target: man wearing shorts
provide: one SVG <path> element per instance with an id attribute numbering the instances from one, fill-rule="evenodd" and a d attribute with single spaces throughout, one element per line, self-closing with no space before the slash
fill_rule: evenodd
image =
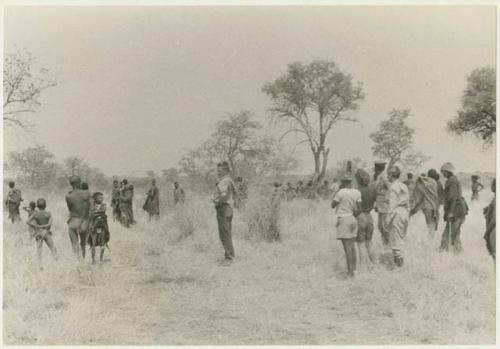
<path id="1" fill-rule="evenodd" d="M 371 211 L 373 210 L 376 199 L 376 193 L 374 188 L 370 184 L 370 175 L 365 171 L 359 168 L 355 174 L 359 192 L 361 193 L 361 201 L 362 201 L 360 214 L 356 217 L 358 226 L 358 234 L 357 238 L 358 250 L 360 258 L 360 263 L 363 260 L 368 260 L 373 263 L 375 259 L 371 247 L 374 228 L 373 217 L 372 219 Z"/>
<path id="2" fill-rule="evenodd" d="M 389 170 L 389 180 L 391 184 L 387 193 L 388 199 L 388 229 L 390 246 L 393 252 L 394 262 L 397 267 L 402 267 L 404 262 L 403 251 L 403 245 L 407 232 L 409 217 L 410 204 L 409 201 L 409 192 L 408 188 L 400 179 L 401 172 L 398 166 L 392 166 Z"/>
<path id="3" fill-rule="evenodd" d="M 356 189 L 352 188 L 352 179 L 348 176 L 342 177 L 342 188 L 335 195 L 331 205 L 332 208 L 336 209 L 337 220 L 336 229 L 337 239 L 341 240 L 342 242 L 346 257 L 347 269 L 347 273 L 348 277 L 353 277 L 356 269 L 356 258 L 355 243 L 358 232 L 358 228 L 357 221 L 355 217 L 361 210 L 361 193 Z"/>

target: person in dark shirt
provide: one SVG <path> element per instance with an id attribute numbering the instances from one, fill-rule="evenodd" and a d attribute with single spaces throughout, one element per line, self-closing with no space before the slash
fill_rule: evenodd
<path id="1" fill-rule="evenodd" d="M 462 225 L 468 212 L 468 207 L 462 196 L 462 192 L 461 185 L 458 179 L 455 175 L 455 169 L 453 165 L 448 162 L 441 167 L 441 172 L 447 180 L 445 185 L 444 194 L 444 219 L 446 223 L 445 229 L 442 236 L 440 250 L 443 251 L 448 251 L 450 243 L 455 253 L 458 253 L 462 251 L 462 247 L 460 238 L 461 228 Z"/>
<path id="2" fill-rule="evenodd" d="M 479 199 L 479 193 L 484 187 L 479 181 L 479 176 L 476 175 L 472 175 L 471 177 L 472 183 L 471 187 L 472 191 L 471 201 L 478 201 Z"/>
<path id="3" fill-rule="evenodd" d="M 371 247 L 374 228 L 373 219 L 371 213 L 374 207 L 376 199 L 376 193 L 374 188 L 370 184 L 370 175 L 365 171 L 361 169 L 358 169 L 355 175 L 356 180 L 358 184 L 358 189 L 361 194 L 361 211 L 357 217 L 356 217 L 358 225 L 358 231 L 357 242 L 360 259 L 361 264 L 364 260 L 368 260 L 372 263 L 376 260 Z M 365 250 L 367 255 L 365 257 Z"/>
<path id="4" fill-rule="evenodd" d="M 42 254 L 43 242 L 45 242 L 51 251 L 54 258 L 57 260 L 57 251 L 52 238 L 51 225 L 52 227 L 52 214 L 48 211 L 46 211 L 46 200 L 42 198 L 37 200 L 37 205 L 38 211 L 34 211 L 32 215 L 28 219 L 27 223 L 30 227 L 34 229 L 34 236 L 36 241 L 37 247 L 37 254 L 39 261 L 40 265 L 40 269 L 43 270 L 42 261 Z"/>
<path id="5" fill-rule="evenodd" d="M 493 179 L 491 186 L 491 191 L 495 194 L 488 206 L 484 208 L 483 212 L 486 222 L 486 231 L 484 235 L 484 238 L 486 242 L 486 246 L 488 251 L 493 258 L 494 262 L 496 258 L 496 179 Z"/>

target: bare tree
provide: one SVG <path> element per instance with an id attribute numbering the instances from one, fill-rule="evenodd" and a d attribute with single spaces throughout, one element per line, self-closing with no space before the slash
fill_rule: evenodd
<path id="1" fill-rule="evenodd" d="M 34 73 L 34 64 L 35 60 L 29 52 L 25 51 L 22 52 L 10 53 L 5 55 L 3 77 L 3 119 L 6 126 L 12 125 L 24 128 L 31 126 L 22 116 L 28 113 L 34 113 L 41 106 L 40 98 L 42 91 L 57 85 L 55 80 L 49 77 L 48 70 L 43 67 Z"/>
<path id="2" fill-rule="evenodd" d="M 262 90 L 271 98 L 272 104 L 270 111 L 274 118 L 286 122 L 288 129 L 282 137 L 295 132 L 305 137 L 300 143 L 307 143 L 313 155 L 315 168 L 313 179 L 316 183 L 323 178 L 326 172 L 328 157 L 330 150 L 325 144 L 329 132 L 338 121 L 358 121 L 350 112 L 357 110 L 360 102 L 364 97 L 361 83 L 354 83 L 351 75 L 343 72 L 333 61 L 316 60 L 309 64 L 305 65 L 299 62 L 289 64 L 286 73 L 271 83 L 266 83 Z"/>
<path id="3" fill-rule="evenodd" d="M 479 68 L 474 70 L 471 74 L 467 76 L 467 85 L 462 97 L 462 107 L 459 111 L 455 119 L 449 122 L 447 126 L 449 131 L 458 134 L 470 133 L 483 140 L 486 146 L 491 145 L 496 134 L 496 70 L 493 68 Z"/>

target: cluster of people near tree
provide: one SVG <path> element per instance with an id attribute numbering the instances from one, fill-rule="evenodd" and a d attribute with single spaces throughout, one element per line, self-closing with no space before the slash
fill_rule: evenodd
<path id="1" fill-rule="evenodd" d="M 283 197 L 288 201 L 298 198 L 313 199 L 319 197 L 327 199 L 333 197 L 331 207 L 336 210 L 336 238 L 341 240 L 345 252 L 348 276 L 354 276 L 357 262 L 357 251 L 361 260 L 375 261 L 372 245 L 374 226 L 372 211 L 378 214 L 377 225 L 384 247 L 391 248 L 395 266 L 402 267 L 404 263 L 403 245 L 407 232 L 410 217 L 421 210 L 425 218 L 429 236 L 434 236 L 439 226 L 440 207 L 444 206 L 445 227 L 441 239 L 440 251 L 447 251 L 451 247 L 456 254 L 462 251 L 460 231 L 468 211 L 468 206 L 462 195 L 462 189 L 454 167 L 451 163 L 446 163 L 439 169 L 446 182 L 444 188 L 440 181 L 440 175 L 434 168 L 416 178 L 409 174 L 404 182 L 400 179 L 402 170 L 397 166 L 392 166 L 386 171 L 386 162 L 375 162 L 373 177 L 363 169 L 348 172 L 338 181 L 334 180 L 332 186 L 325 180 L 316 190 L 310 181 L 304 188 L 302 180 L 298 182 L 295 188 L 289 182 L 284 189 L 281 183 L 273 183 L 272 206 L 277 208 L 271 214 L 278 216 L 279 203 Z M 110 238 L 103 193 L 99 192 L 90 193 L 88 184 L 81 181 L 78 176 L 72 176 L 69 181 L 72 188 L 65 198 L 70 215 L 67 221 L 69 236 L 73 251 L 79 260 L 85 259 L 86 244 L 90 246 L 93 264 L 95 263 L 96 248 L 100 248 L 100 264 Z M 242 177 L 232 180 L 228 163 L 224 161 L 217 165 L 217 180 L 213 197 L 220 240 L 224 249 L 224 258 L 227 264 L 235 258 L 232 234 L 233 205 L 240 209 L 248 197 L 248 187 Z M 57 260 L 57 251 L 52 238 L 52 215 L 47 209 L 47 201 L 40 197 L 36 202 L 30 202 L 29 206 L 23 208 L 27 213 L 30 233 L 37 243 L 38 256 L 41 261 L 43 242 L 47 245 Z M 133 212 L 134 187 L 124 178 L 120 183 L 114 179 L 111 195 L 112 218 L 127 228 L 136 223 Z M 160 192 L 153 178 L 143 208 L 148 214 L 150 222 L 160 217 Z M 488 250 L 495 259 L 495 197 L 484 211 L 487 227 L 485 235 Z M 20 220 L 19 208 L 22 201 L 21 191 L 11 181 L 6 201 L 10 221 L 15 222 Z M 173 190 L 174 203 L 181 206 L 185 201 L 185 192 L 176 181 Z M 472 199 L 477 201 L 480 190 L 484 187 L 479 183 L 478 176 L 472 176 Z M 279 229 L 276 219 L 275 226 L 275 240 L 279 240 Z M 491 188 L 495 194 L 495 180 Z"/>
<path id="2" fill-rule="evenodd" d="M 283 190 L 285 197 L 287 201 L 291 201 L 298 198 L 315 200 L 319 198 L 326 199 L 330 199 L 335 192 L 339 189 L 339 184 L 337 179 L 334 179 L 331 186 L 328 180 L 323 181 L 322 185 L 315 186 L 312 181 L 308 181 L 305 186 L 303 180 L 299 180 L 295 186 L 292 185 L 291 182 L 287 182 Z"/>

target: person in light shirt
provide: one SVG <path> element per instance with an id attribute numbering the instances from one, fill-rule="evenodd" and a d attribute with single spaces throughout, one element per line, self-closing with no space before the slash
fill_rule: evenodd
<path id="1" fill-rule="evenodd" d="M 347 269 L 347 273 L 348 277 L 354 277 L 356 269 L 356 240 L 358 233 L 358 225 L 355 217 L 361 212 L 361 202 L 362 204 L 361 194 L 359 190 L 352 188 L 352 178 L 349 176 L 344 176 L 341 181 L 343 188 L 337 191 L 332 202 L 331 207 L 336 210 L 337 219 L 336 230 L 337 239 L 342 242 L 346 257 Z"/>
<path id="2" fill-rule="evenodd" d="M 232 239 L 232 217 L 233 219 L 232 200 L 233 194 L 235 189 L 234 184 L 229 174 L 229 164 L 225 161 L 217 164 L 217 170 L 218 180 L 216 184 L 216 190 L 214 194 L 213 202 L 215 206 L 219 232 L 219 236 L 225 251 L 225 256 L 224 254 L 226 265 L 234 259 L 235 255 Z"/>
<path id="3" fill-rule="evenodd" d="M 401 170 L 396 166 L 392 166 L 388 172 L 388 179 L 391 184 L 387 193 L 388 203 L 388 223 L 389 241 L 392 251 L 395 265 L 398 267 L 402 267 L 404 262 L 403 253 L 403 245 L 407 232 L 410 208 L 408 187 L 400 180 Z"/>

